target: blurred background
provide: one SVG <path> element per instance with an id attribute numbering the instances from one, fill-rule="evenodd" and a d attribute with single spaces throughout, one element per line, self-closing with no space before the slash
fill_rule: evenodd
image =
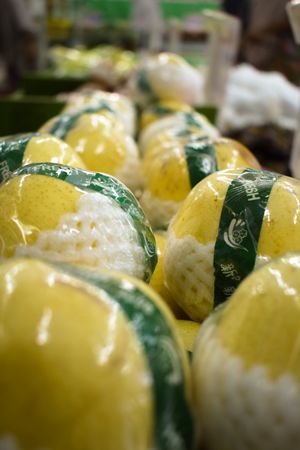
<path id="1" fill-rule="evenodd" d="M 256 0 L 84 0 L 0 0 L 0 135 L 32 130 L 59 111 L 64 100 L 63 94 L 88 83 L 93 83 L 105 90 L 126 92 L 126 84 L 136 66 L 146 55 L 161 51 L 178 53 L 197 69 L 203 78 L 204 91 L 198 106 L 207 111 L 210 119 L 217 123 L 223 134 L 237 138 L 251 148 L 259 157 L 262 164 L 285 173 L 289 172 L 289 160 L 295 131 L 298 123 L 300 67 L 299 49 L 294 40 L 286 11 L 287 1 L 279 0 L 260 1 Z M 31 111 L 30 117 L 26 113 L 29 107 Z"/>

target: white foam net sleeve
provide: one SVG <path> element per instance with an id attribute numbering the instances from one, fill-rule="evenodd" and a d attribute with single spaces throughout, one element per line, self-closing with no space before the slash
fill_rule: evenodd
<path id="1" fill-rule="evenodd" d="M 114 176 L 124 183 L 126 186 L 134 192 L 142 187 L 143 183 L 142 175 L 141 170 L 141 163 L 137 146 L 134 141 L 130 136 L 126 136 L 125 140 L 126 142 L 127 155 L 123 166 Z"/>
<path id="2" fill-rule="evenodd" d="M 176 213 L 180 206 L 181 206 L 182 202 L 178 202 L 169 200 L 162 200 L 158 198 L 153 196 L 149 190 L 145 190 L 142 194 L 139 200 L 145 214 L 149 221 L 151 225 L 154 229 L 167 228 L 170 221 Z"/>
<path id="3" fill-rule="evenodd" d="M 209 314 L 213 307 L 214 285 L 214 270 L 213 266 L 214 248 L 215 243 L 213 242 L 204 245 L 198 242 L 196 238 L 190 235 L 177 239 L 174 233 L 169 232 L 167 240 L 164 258 L 164 267 L 167 285 L 175 300 L 179 305 L 189 316 L 192 320 L 201 321 Z"/>
<path id="4" fill-rule="evenodd" d="M 46 258 L 50 260 L 89 265 L 95 267 L 119 271 L 139 278 L 143 278 L 145 266 L 145 256 L 144 251 L 139 242 L 139 237 L 132 220 L 119 206 L 114 200 L 99 193 L 86 193 L 81 196 L 78 202 L 78 208 L 76 212 L 62 216 L 58 225 L 54 230 L 41 231 L 34 245 L 22 245 L 17 247 L 15 254 L 19 256 L 28 256 Z"/>
<path id="5" fill-rule="evenodd" d="M 264 366 L 258 365 L 246 370 L 242 358 L 231 354 L 214 335 L 214 327 L 210 320 L 203 327 L 198 338 L 194 358 L 192 371 L 196 397 L 197 417 L 202 430 L 202 435 L 209 450 L 280 450 L 284 449 L 299 450 L 300 434 L 299 420 L 300 414 L 300 392 L 298 384 L 291 374 L 286 373 L 275 380 L 271 380 Z"/>

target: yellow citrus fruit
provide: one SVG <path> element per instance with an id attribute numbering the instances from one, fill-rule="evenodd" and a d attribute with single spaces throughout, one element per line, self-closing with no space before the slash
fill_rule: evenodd
<path id="1" fill-rule="evenodd" d="M 0 265 L 0 394 L 2 407 L 0 413 L 0 444 L 2 448 L 14 448 L 28 450 L 35 448 L 74 450 L 104 448 L 109 450 L 135 448 L 146 450 L 154 448 L 174 448 L 174 441 L 190 449 L 193 441 L 193 428 L 190 406 L 191 399 L 189 369 L 186 356 L 171 315 L 158 297 L 144 284 L 122 275 L 90 270 L 58 263 L 49 263 L 27 259 L 12 259 Z M 172 434 L 164 433 L 167 427 L 172 428 Z"/>
<path id="2" fill-rule="evenodd" d="M 185 349 L 192 354 L 194 347 L 200 328 L 200 324 L 199 323 L 188 320 L 178 320 L 176 321 L 177 329 L 182 339 Z"/>
<path id="3" fill-rule="evenodd" d="M 161 101 L 149 106 L 143 111 L 141 117 L 140 122 L 140 126 L 141 130 L 142 130 L 157 120 L 173 113 L 182 112 L 192 112 L 192 107 L 188 104 L 175 101 Z"/>
<path id="4" fill-rule="evenodd" d="M 191 134 L 188 129 L 186 133 L 174 133 L 170 131 L 160 132 L 147 148 L 142 163 L 142 171 L 144 178 L 144 191 L 140 199 L 141 203 L 146 214 L 154 228 L 166 228 L 184 200 L 194 186 L 206 176 L 218 170 L 246 167 L 260 168 L 259 164 L 249 150 L 239 142 L 229 139 L 220 138 L 213 140 L 204 139 L 198 136 L 196 131 Z"/>
<path id="5" fill-rule="evenodd" d="M 207 445 L 216 450 L 234 449 L 263 450 L 287 448 L 297 450 L 300 437 L 300 433 L 297 420 L 300 410 L 300 364 L 299 335 L 300 259 L 299 254 L 291 254 L 273 261 L 249 275 L 236 290 L 227 304 L 215 311 L 202 327 L 194 354 L 193 367 L 193 378 L 196 397 L 196 405 L 197 417 Z"/>
<path id="6" fill-rule="evenodd" d="M 227 192 L 232 183 L 245 171 L 241 169 L 220 171 L 205 178 L 192 190 L 177 213 L 169 228 L 165 254 L 165 272 L 167 285 L 176 301 L 194 321 L 202 321 L 210 312 L 214 306 L 215 286 L 215 267 L 214 258 L 216 241 L 219 234 L 221 215 L 224 211 L 230 212 L 230 218 L 232 209 L 226 207 L 228 201 Z M 255 239 L 250 238 L 255 248 L 254 265 L 258 266 L 289 251 L 300 250 L 300 224 L 299 213 L 300 185 L 297 180 L 283 176 L 278 178 L 273 174 L 262 171 L 254 171 L 255 180 L 248 189 L 249 197 L 242 205 L 240 198 L 244 191 L 239 188 L 230 196 L 244 213 L 240 223 L 245 229 L 243 237 L 238 237 L 239 242 L 246 236 L 250 235 L 249 228 L 255 221 L 249 211 L 253 200 L 263 215 L 257 243 Z M 266 203 L 260 199 L 259 194 L 253 197 L 253 193 L 258 192 L 259 179 L 271 176 L 276 178 Z M 236 249 L 242 247 L 232 238 L 231 244 L 227 245 L 224 255 L 225 262 L 235 254 Z M 239 224 L 237 217 L 226 223 L 227 231 L 219 236 L 222 242 L 232 227 Z M 226 264 L 221 269 L 227 272 L 227 277 L 233 277 L 237 275 L 234 271 L 229 270 L 231 262 Z M 237 262 L 238 267 L 244 262 L 242 257 Z"/>
<path id="7" fill-rule="evenodd" d="M 0 187 L 0 208 L 2 212 L 0 219 L 0 253 L 2 257 L 21 256 L 38 257 L 115 270 L 139 277 L 149 279 L 155 266 L 155 240 L 144 214 L 132 193 L 122 184 L 108 175 L 84 171 L 54 164 L 38 164 L 24 167 Z M 149 273 L 147 266 L 152 258 L 154 263 Z"/>

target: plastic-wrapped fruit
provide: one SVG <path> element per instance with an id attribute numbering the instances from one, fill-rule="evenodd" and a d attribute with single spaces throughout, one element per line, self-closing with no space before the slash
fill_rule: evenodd
<path id="1" fill-rule="evenodd" d="M 59 139 L 48 134 L 28 133 L 29 134 L 15 135 L 0 139 L 0 183 L 8 178 L 9 178 L 11 172 L 24 165 L 41 162 L 46 162 L 57 163 L 80 168 L 85 169 L 85 166 L 79 155 L 66 143 Z"/>
<path id="2" fill-rule="evenodd" d="M 150 222 L 154 228 L 166 228 L 176 212 L 193 187 L 205 177 L 218 170 L 247 167 L 260 168 L 259 164 L 249 150 L 237 141 L 221 138 L 213 140 L 182 132 L 172 135 L 168 132 L 159 134 L 160 142 L 156 141 L 148 147 L 142 162 L 142 171 L 144 178 L 144 190 L 140 200 L 142 206 Z"/>
<path id="3" fill-rule="evenodd" d="M 234 291 L 238 285 L 255 267 L 283 254 L 288 251 L 300 250 L 300 181 L 270 172 L 251 169 L 219 171 L 202 180 L 191 192 L 174 218 L 169 228 L 165 254 L 164 265 L 167 284 L 176 302 L 193 320 L 200 321 L 206 317 L 214 307 L 228 298 Z"/>
<path id="4" fill-rule="evenodd" d="M 72 112 L 63 114 L 53 119 L 45 125 L 42 129 L 62 139 L 66 142 L 80 155 L 88 170 L 99 171 L 115 176 L 127 185 L 130 189 L 135 190 L 139 188 L 141 183 L 140 170 L 140 163 L 138 151 L 136 144 L 132 137 L 126 134 L 123 126 L 112 112 L 104 107 L 86 107 Z"/>
<path id="5" fill-rule="evenodd" d="M 299 419 L 300 413 L 300 364 L 299 335 L 300 311 L 299 307 L 300 289 L 300 255 L 292 254 L 275 260 L 256 271 L 247 277 L 224 306 L 216 310 L 202 326 L 194 353 L 193 377 L 198 419 L 206 444 L 205 448 L 213 450 L 277 450 L 281 449 L 298 450 L 300 439 Z"/>
<path id="6" fill-rule="evenodd" d="M 196 322 L 189 320 L 178 320 L 176 321 L 176 325 L 179 335 L 180 335 L 184 345 L 184 349 L 191 354 L 193 353 L 194 347 L 200 328 L 201 325 L 197 322 Z"/>
<path id="7" fill-rule="evenodd" d="M 144 450 L 190 450 L 193 436 L 190 408 L 190 374 L 186 358 L 173 320 L 158 297 L 143 283 L 122 276 L 95 272 L 66 265 L 45 263 L 38 260 L 22 259 L 13 259 L 0 264 L 0 396 L 1 400 L 0 421 L 0 448 L 7 449 L 92 450 L 96 449 L 115 450 L 135 449 Z"/>
<path id="8" fill-rule="evenodd" d="M 141 154 L 144 154 L 147 150 L 149 146 L 154 146 L 159 144 L 162 136 L 166 133 L 171 137 L 178 134 L 195 133 L 195 134 L 211 138 L 215 138 L 219 137 L 219 133 L 216 127 L 211 124 L 205 116 L 194 111 L 185 113 L 181 112 L 171 114 L 152 123 L 143 130 L 140 136 L 139 143 L 139 147 Z"/>
<path id="9" fill-rule="evenodd" d="M 156 100 L 172 100 L 187 103 L 193 105 L 197 105 L 203 102 L 204 85 L 204 81 L 199 71 L 186 62 L 181 56 L 170 53 L 161 53 L 145 60 L 131 81 L 131 89 L 132 95 L 135 101 L 142 106 L 144 106 Z"/>
<path id="10" fill-rule="evenodd" d="M 148 280 L 153 272 L 156 262 L 155 240 L 144 214 L 132 193 L 124 185 L 114 178 L 102 173 L 94 173 L 56 164 L 35 164 L 26 166 L 14 172 L 13 177 L 0 186 L 0 208 L 2 213 L 0 217 L 0 256 L 7 257 L 16 255 L 38 257 L 115 270 Z"/>
<path id="11" fill-rule="evenodd" d="M 192 107 L 185 103 L 169 100 L 171 101 L 161 101 L 153 104 L 149 106 L 142 112 L 140 122 L 140 127 L 142 130 L 154 122 L 166 116 L 174 114 L 179 112 L 192 113 L 193 111 Z"/>
<path id="12" fill-rule="evenodd" d="M 166 238 L 164 234 L 159 233 L 155 233 L 154 236 L 155 236 L 157 255 L 158 258 L 156 266 L 150 280 L 150 285 L 162 298 L 172 311 L 177 318 L 186 318 L 186 314 L 181 309 L 173 299 L 171 294 L 165 283 L 165 279 L 163 263 L 164 252 L 165 250 Z"/>
<path id="13" fill-rule="evenodd" d="M 122 122 L 127 133 L 131 135 L 135 135 L 136 125 L 136 112 L 132 101 L 127 97 L 121 94 L 117 93 L 106 92 L 106 91 L 91 89 L 72 93 L 68 95 L 66 107 L 64 108 L 64 112 L 69 112 L 85 106 L 96 106 L 104 102 L 115 112 L 119 120 Z"/>

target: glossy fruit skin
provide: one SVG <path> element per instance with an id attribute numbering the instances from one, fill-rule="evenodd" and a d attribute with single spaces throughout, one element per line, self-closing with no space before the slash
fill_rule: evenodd
<path id="1" fill-rule="evenodd" d="M 300 262 L 299 253 L 291 253 L 272 261 L 249 275 L 239 286 L 229 301 L 214 311 L 202 325 L 194 353 L 192 372 L 198 422 L 202 430 L 202 438 L 209 449 L 218 450 L 245 448 L 247 450 L 267 450 L 284 448 L 297 449 L 300 437 L 298 423 L 300 404 L 299 332 Z"/>
<path id="2" fill-rule="evenodd" d="M 169 228 L 165 256 L 165 273 L 168 287 L 177 302 L 193 320 L 201 322 L 211 311 L 215 304 L 215 245 L 220 232 L 220 222 L 227 192 L 232 183 L 246 171 L 254 171 L 258 177 L 270 177 L 274 180 L 268 200 L 256 203 L 263 213 L 258 240 L 253 239 L 253 245 L 256 249 L 256 255 L 254 265 L 258 266 L 287 252 L 300 250 L 300 218 L 298 205 L 300 196 L 300 185 L 298 180 L 265 171 L 257 171 L 253 169 L 236 169 L 219 171 L 203 179 L 190 193 L 177 213 Z M 233 249 L 226 253 L 228 258 L 235 253 Z M 256 223 L 250 213 L 249 224 Z M 240 195 L 238 189 L 233 198 L 238 199 Z M 230 222 L 231 226 L 237 223 L 236 219 Z M 239 241 L 243 236 L 236 236 Z M 245 213 L 249 210 L 245 207 Z M 240 264 L 244 263 L 241 258 Z"/>
<path id="3" fill-rule="evenodd" d="M 0 421 L 5 436 L 11 436 L 24 445 L 25 450 L 36 446 L 57 449 L 103 448 L 114 449 L 132 448 L 170 450 L 190 450 L 193 439 L 193 427 L 191 421 L 189 371 L 186 357 L 172 317 L 157 295 L 143 283 L 123 275 L 91 270 L 59 263 L 47 263 L 36 260 L 11 260 L 0 267 L 0 290 L 3 300 L 0 317 L 4 332 L 0 339 L 0 361 L 15 361 L 14 356 L 20 347 L 23 352 L 22 357 L 17 357 L 18 368 L 24 367 L 32 375 L 23 384 L 18 382 L 18 377 L 22 377 L 22 370 L 15 371 L 15 366 L 3 364 L 4 370 L 1 374 L 6 384 L 5 402 L 16 402 L 14 383 L 19 383 L 18 395 L 28 383 L 29 389 L 24 391 L 23 397 L 38 398 L 35 405 L 40 425 L 36 432 L 36 422 L 32 422 L 32 416 L 28 415 L 24 430 L 18 414 L 24 419 L 21 409 L 15 408 Z M 49 379 L 54 381 L 48 395 L 41 396 L 39 386 L 45 384 Z M 86 398 L 89 406 L 86 420 L 81 420 L 83 409 L 78 401 Z M 60 422 L 60 413 L 64 414 L 65 428 L 49 434 L 49 422 L 53 431 Z M 64 406 L 57 413 L 54 408 L 64 400 Z M 23 320 L 24 308 L 29 316 L 28 322 Z M 13 378 L 7 377 L 7 370 L 13 370 Z M 75 419 L 68 422 L 69 414 Z M 8 341 L 11 346 L 6 353 Z M 71 378 L 66 384 L 66 376 Z M 173 433 L 166 432 L 169 427 Z"/>

